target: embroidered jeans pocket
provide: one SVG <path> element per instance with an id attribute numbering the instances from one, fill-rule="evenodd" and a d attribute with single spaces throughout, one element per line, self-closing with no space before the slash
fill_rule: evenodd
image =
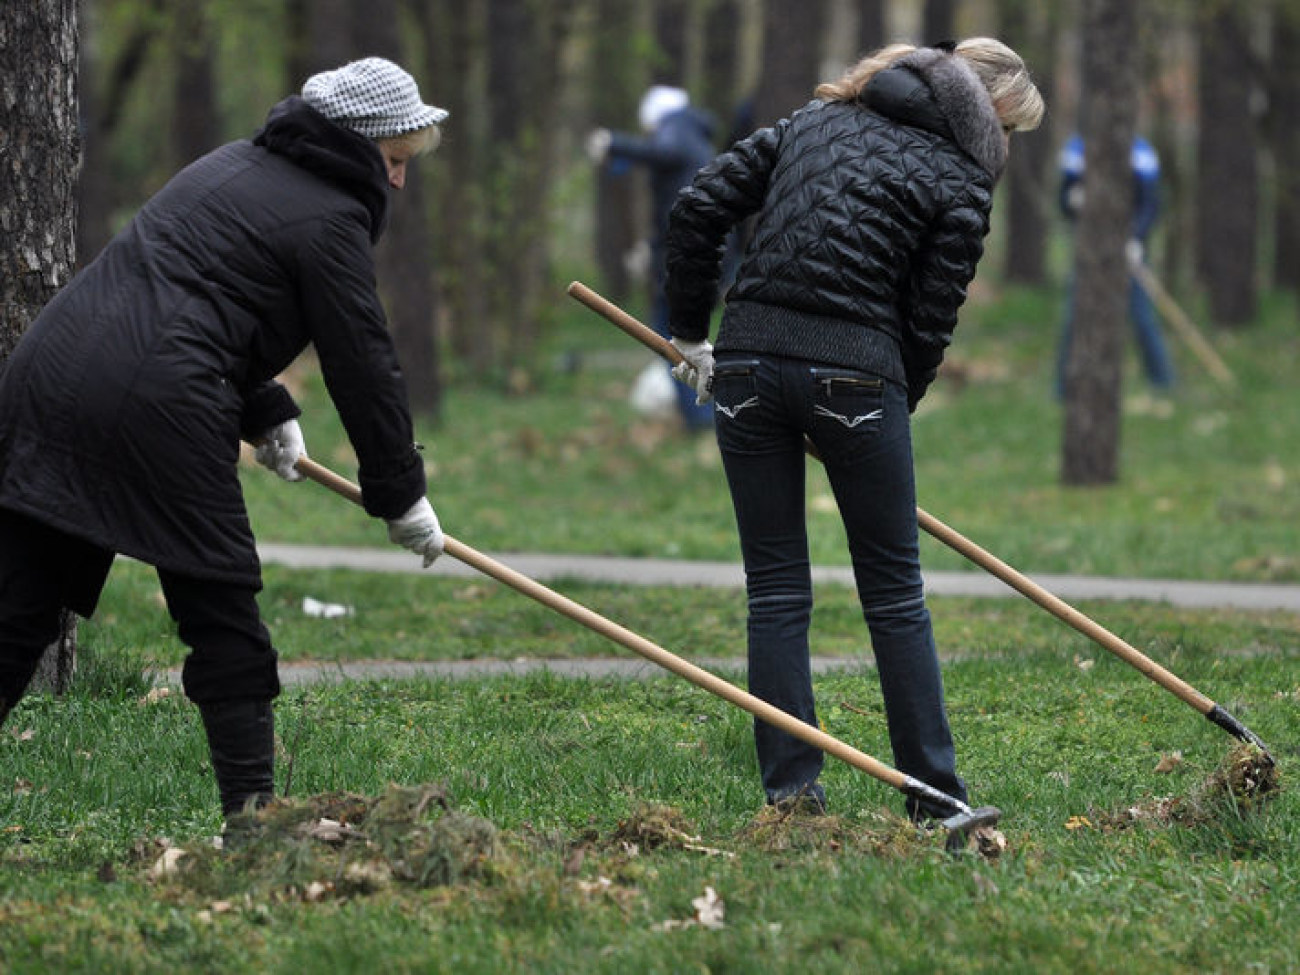
<path id="1" fill-rule="evenodd" d="M 812 373 L 814 386 L 813 407 L 814 421 L 820 428 L 832 424 L 847 430 L 862 432 L 875 431 L 882 425 L 884 418 L 884 382 L 881 378 L 845 370 L 814 369 Z"/>
<path id="2" fill-rule="evenodd" d="M 756 375 L 758 364 L 757 360 L 730 360 L 716 364 L 713 380 L 713 386 L 716 420 L 735 421 L 746 410 L 756 408 L 759 404 Z"/>

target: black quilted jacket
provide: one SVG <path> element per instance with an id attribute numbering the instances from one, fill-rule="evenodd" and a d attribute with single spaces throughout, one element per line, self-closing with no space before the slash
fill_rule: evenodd
<path id="1" fill-rule="evenodd" d="M 423 465 L 414 445 L 406 391 L 375 287 L 371 247 L 384 221 L 388 190 L 384 162 L 374 143 L 330 122 L 295 97 L 274 108 L 257 140 L 231 143 L 201 158 L 175 176 L 107 247 L 47 305 L 0 369 L 0 505 L 112 550 L 192 577 L 258 585 L 260 569 L 237 472 L 240 442 L 299 412 L 275 378 L 310 342 L 315 347 L 326 384 L 358 457 L 366 509 L 376 516 L 397 517 L 426 492 Z"/>
<path id="2" fill-rule="evenodd" d="M 718 353 L 731 350 L 784 355 L 866 370 L 907 384 L 913 407 L 935 375 L 984 247 L 994 186 L 1006 163 L 1006 141 L 986 90 L 963 60 L 927 47 L 912 53 L 875 77 L 854 103 L 814 101 L 773 127 L 756 132 L 705 167 L 675 203 L 668 238 L 668 292 L 673 335 L 695 341 L 707 338 L 724 236 L 737 222 L 757 213 L 753 234 L 728 300 L 716 344 Z"/>

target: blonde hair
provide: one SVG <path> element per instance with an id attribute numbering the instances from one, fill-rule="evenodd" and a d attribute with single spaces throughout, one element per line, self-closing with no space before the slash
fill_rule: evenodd
<path id="1" fill-rule="evenodd" d="M 987 90 L 1003 127 L 1008 130 L 1031 130 L 1038 127 L 1045 112 L 1045 104 L 1022 59 L 1014 50 L 994 38 L 976 37 L 959 42 L 951 53 L 961 58 L 970 66 Z M 815 90 L 815 96 L 829 101 L 852 101 L 857 99 L 870 80 L 881 71 L 892 66 L 903 57 L 916 51 L 917 46 L 897 42 L 862 58 L 835 81 L 820 84 Z"/>
<path id="2" fill-rule="evenodd" d="M 441 141 L 441 129 L 436 123 L 417 130 L 399 135 L 375 140 L 382 146 L 390 146 L 402 150 L 412 158 L 430 153 L 437 149 Z"/>

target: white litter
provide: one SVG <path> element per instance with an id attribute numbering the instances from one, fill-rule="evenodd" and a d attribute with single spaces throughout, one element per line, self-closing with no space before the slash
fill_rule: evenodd
<path id="1" fill-rule="evenodd" d="M 330 619 L 351 615 L 355 612 L 352 607 L 340 604 L 323 602 L 309 596 L 304 596 L 302 603 L 302 611 L 306 616 Z"/>

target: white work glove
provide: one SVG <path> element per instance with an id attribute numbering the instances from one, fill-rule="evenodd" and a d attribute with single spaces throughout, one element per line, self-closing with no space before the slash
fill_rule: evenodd
<path id="1" fill-rule="evenodd" d="M 1127 261 L 1130 267 L 1136 266 L 1142 263 L 1144 256 L 1144 246 L 1140 240 L 1134 238 L 1127 241 L 1125 248 L 1125 253 Z"/>
<path id="2" fill-rule="evenodd" d="M 684 361 L 673 367 L 672 374 L 676 379 L 695 388 L 697 396 L 696 405 L 704 405 L 712 400 L 712 383 L 714 371 L 713 348 L 707 339 L 699 342 L 692 342 L 674 337 L 669 341 L 681 353 Z"/>
<path id="3" fill-rule="evenodd" d="M 611 131 L 605 128 L 598 128 L 590 132 L 586 139 L 585 147 L 588 156 L 593 163 L 599 165 L 604 161 L 608 153 L 612 140 Z"/>
<path id="4" fill-rule="evenodd" d="M 305 454 L 305 442 L 299 425 L 296 419 L 290 419 L 267 430 L 260 437 L 254 452 L 255 459 L 260 464 L 272 470 L 282 478 L 290 482 L 302 480 L 303 476 L 294 466 L 297 460 Z"/>
<path id="5" fill-rule="evenodd" d="M 444 537 L 437 517 L 427 498 L 421 498 L 401 517 L 387 521 L 389 540 L 422 556 L 424 567 L 428 567 L 443 553 Z"/>
<path id="6" fill-rule="evenodd" d="M 1066 207 L 1072 217 L 1078 217 L 1083 207 L 1085 200 L 1085 191 L 1081 182 L 1074 182 L 1066 192 Z"/>

